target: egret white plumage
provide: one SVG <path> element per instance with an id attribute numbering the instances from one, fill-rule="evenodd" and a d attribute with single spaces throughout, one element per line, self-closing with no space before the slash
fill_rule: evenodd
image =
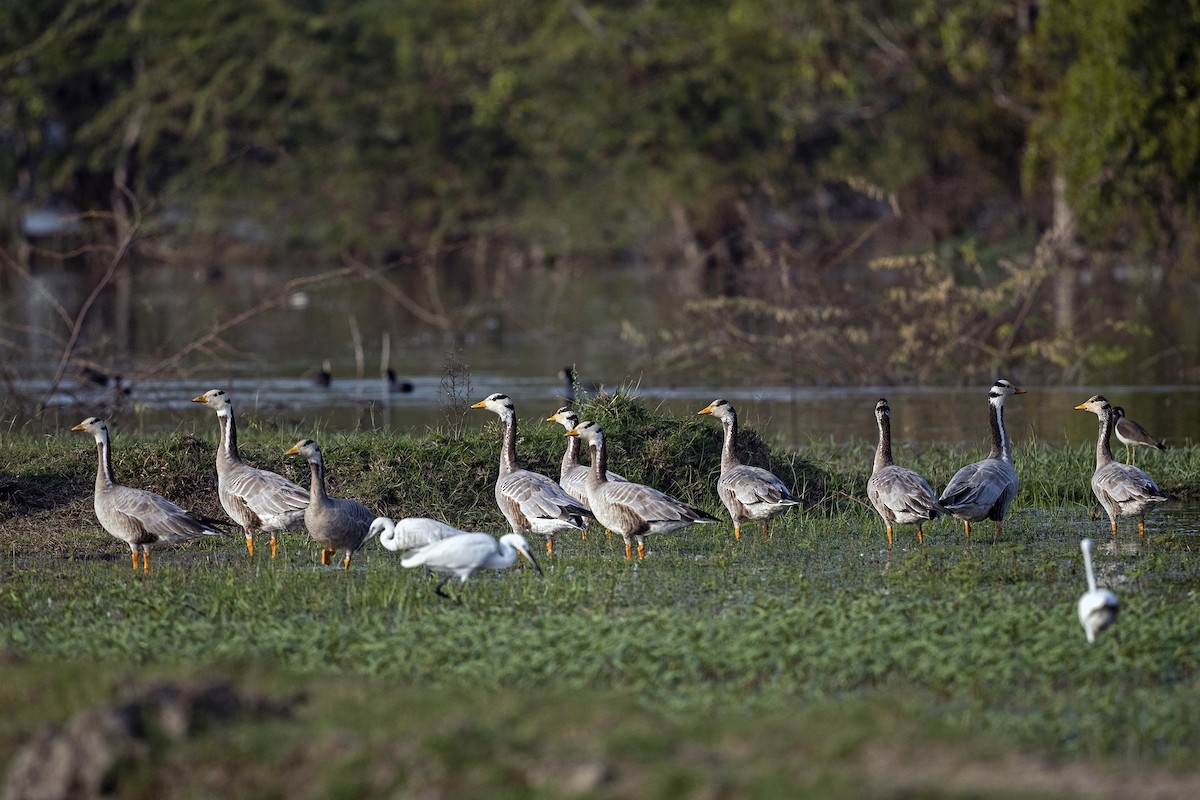
<path id="1" fill-rule="evenodd" d="M 885 522 L 889 549 L 893 546 L 893 527 L 895 523 L 916 525 L 919 545 L 923 540 L 922 526 L 925 521 L 935 520 L 946 510 L 938 503 L 936 495 L 924 477 L 913 470 L 895 465 L 891 449 L 890 407 L 886 399 L 880 398 L 875 408 L 879 437 L 872 473 L 867 485 L 868 496 L 876 510 Z"/>
<path id="2" fill-rule="evenodd" d="M 442 588 L 452 578 L 457 578 L 462 586 L 479 569 L 502 570 L 511 567 L 515 562 L 518 554 L 524 557 L 542 574 L 541 568 L 534 557 L 524 536 L 517 533 L 504 534 L 498 541 L 488 533 L 474 532 L 452 536 L 412 550 L 401 558 L 401 565 L 406 568 L 423 566 L 431 571 L 445 574 L 435 587 L 435 592 L 440 596 L 452 599 Z"/>
<path id="3" fill-rule="evenodd" d="M 697 414 L 712 415 L 721 421 L 724 434 L 720 475 L 717 482 L 717 493 L 730 515 L 734 525 L 735 540 L 740 539 L 741 524 L 744 519 L 763 520 L 764 536 L 769 536 L 770 520 L 793 506 L 800 504 L 780 478 L 766 469 L 742 464 L 736 454 L 737 426 L 737 412 L 728 400 L 716 399 Z"/>
<path id="4" fill-rule="evenodd" d="M 597 422 L 585 421 L 565 435 L 582 437 L 591 449 L 591 466 L 586 483 L 589 503 L 597 519 L 608 528 L 620 534 L 624 538 L 626 559 L 632 559 L 632 545 L 636 541 L 639 560 L 645 557 L 645 536 L 672 532 L 693 524 L 704 524 L 718 522 L 716 518 L 694 507 L 651 487 L 632 482 L 617 483 L 607 480 L 607 452 L 603 432 Z"/>
<path id="5" fill-rule="evenodd" d="M 969 538 L 971 522 L 989 519 L 994 521 L 997 536 L 1002 532 L 1002 524 L 1008 508 L 1018 491 L 1019 483 L 1012 456 L 1011 442 L 1006 433 L 1003 416 L 1005 400 L 1012 395 L 1026 393 L 1007 380 L 999 379 L 990 389 L 988 395 L 989 424 L 991 433 L 991 450 L 987 458 L 959 469 L 939 497 L 939 503 L 952 515 L 964 521 L 966 534 Z"/>
<path id="6" fill-rule="evenodd" d="M 1139 535 L 1144 538 L 1144 515 L 1160 503 L 1170 499 L 1147 473 L 1134 466 L 1120 463 L 1114 459 L 1110 445 L 1110 439 L 1115 421 L 1111 404 L 1102 396 L 1096 395 L 1074 409 L 1089 411 L 1097 415 L 1099 424 L 1096 453 L 1096 468 L 1090 481 L 1094 494 L 1109 517 L 1113 536 L 1117 531 L 1117 517 L 1122 516 L 1136 516 L 1138 520 Z"/>
<path id="7" fill-rule="evenodd" d="M 378 535 L 380 543 L 387 549 L 394 552 L 403 552 L 420 547 L 454 536 L 463 535 L 465 531 L 431 518 L 415 517 L 403 518 L 397 521 L 382 516 L 376 518 L 370 525 L 370 536 Z"/>
<path id="8" fill-rule="evenodd" d="M 94 508 L 98 521 L 107 532 L 130 546 L 133 568 L 137 570 L 140 551 L 143 572 L 149 572 L 150 548 L 166 544 L 178 544 L 203 535 L 224 535 L 214 525 L 228 524 L 185 509 L 153 492 L 118 484 L 113 471 L 108 427 L 104 421 L 91 416 L 71 429 L 92 434 L 97 444 L 98 466 L 94 492 Z"/>
<path id="9" fill-rule="evenodd" d="M 291 481 L 274 472 L 253 467 L 242 460 L 238 449 L 237 429 L 231 399 L 224 390 L 212 389 L 191 400 L 195 403 L 203 403 L 216 412 L 221 433 L 221 440 L 216 456 L 216 468 L 218 479 L 218 497 L 226 513 L 243 528 L 247 549 L 250 556 L 254 555 L 254 535 L 259 532 L 269 532 L 271 557 L 275 559 L 277 548 L 276 532 L 300 529 L 304 521 L 304 512 L 309 502 L 309 492 Z"/>
<path id="10" fill-rule="evenodd" d="M 330 497 L 325 490 L 323 457 L 317 442 L 307 438 L 296 443 L 284 455 L 301 455 L 310 465 L 310 501 L 305 511 L 305 525 L 311 539 L 322 547 L 322 565 L 328 565 L 331 556 L 340 548 L 345 548 L 344 569 L 348 569 L 352 557 L 370 538 L 370 526 L 377 515 L 356 500 Z"/>
<path id="11" fill-rule="evenodd" d="M 543 475 L 518 467 L 515 446 L 517 425 L 514 405 L 511 398 L 501 393 L 493 393 L 480 402 L 473 404 L 471 408 L 486 408 L 499 416 L 505 429 L 495 492 L 497 504 L 510 525 L 513 533 L 531 532 L 545 536 L 547 555 L 553 556 L 553 538 L 556 534 L 584 528 L 587 519 L 594 516 L 587 507 L 567 493 L 558 483 Z"/>
<path id="12" fill-rule="evenodd" d="M 1084 559 L 1088 590 L 1079 598 L 1077 609 L 1078 617 L 1084 629 L 1088 643 L 1094 642 L 1095 636 L 1099 631 L 1115 623 L 1119 613 L 1119 603 L 1115 594 L 1108 589 L 1097 589 L 1092 562 L 1093 540 L 1085 537 L 1080 544 Z"/>

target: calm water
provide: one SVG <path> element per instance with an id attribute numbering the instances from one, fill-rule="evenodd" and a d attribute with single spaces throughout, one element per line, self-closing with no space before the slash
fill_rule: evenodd
<path id="1" fill-rule="evenodd" d="M 986 387 L 815 387 L 771 383 L 723 366 L 718 352 L 703 376 L 664 376 L 642 371 L 632 331 L 669 328 L 680 305 L 652 269 L 533 269 L 515 278 L 496 271 L 461 274 L 436 286 L 419 274 L 391 273 L 388 278 L 425 309 L 452 309 L 417 317 L 373 283 L 345 280 L 281 291 L 276 271 L 246 268 L 222 272 L 159 268 L 131 275 L 124 316 L 114 298 L 105 296 L 83 331 L 81 356 L 109 371 L 130 376 L 129 394 L 120 396 L 80 378 L 74 369 L 51 399 L 44 427 L 61 429 L 92 413 L 108 416 L 116 427 L 137 430 L 209 430 L 212 416 L 188 401 L 211 387 L 232 392 L 238 413 L 297 428 L 423 430 L 445 424 L 443 377 L 451 351 L 468 369 L 458 377 L 468 403 L 497 390 L 511 395 L 525 424 L 543 419 L 562 403 L 564 385 L 557 374 L 564 365 L 575 364 L 582 380 L 632 392 L 649 404 L 681 415 L 693 413 L 718 396 L 734 402 L 745 424 L 786 445 L 875 439 L 873 404 L 883 395 L 892 403 L 895 439 L 906 443 L 986 443 Z M 1030 392 L 1010 400 L 1006 419 L 1015 441 L 1089 442 L 1095 436 L 1095 417 L 1072 409 L 1094 393 L 1102 393 L 1159 437 L 1180 445 L 1195 440 L 1200 411 L 1200 386 L 1043 386 L 1023 384 L 1020 375 L 1006 375 Z M 0 301 L 5 318 L 29 331 L 54 325 L 54 309 L 37 287 L 20 284 Z M 42 393 L 58 346 L 31 334 L 24 343 L 29 359 L 9 366 L 23 377 L 12 386 L 28 396 Z M 38 272 L 39 288 L 73 311 L 83 300 L 88 288 L 82 276 L 59 264 Z M 180 352 L 218 322 L 275 296 L 283 301 L 180 357 Z M 412 391 L 389 393 L 380 377 L 386 337 L 388 364 Z M 333 377 L 328 388 L 314 384 L 325 361 Z"/>

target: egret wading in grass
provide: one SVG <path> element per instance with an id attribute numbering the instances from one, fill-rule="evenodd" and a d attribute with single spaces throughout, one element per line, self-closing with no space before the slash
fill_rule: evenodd
<path id="1" fill-rule="evenodd" d="M 129 545 L 134 569 L 138 568 L 139 552 L 143 571 L 149 572 L 150 549 L 157 546 L 179 544 L 204 535 L 224 535 L 214 526 L 227 524 L 183 508 L 153 492 L 117 484 L 112 466 L 110 441 L 106 422 L 96 417 L 91 417 L 74 426 L 71 430 L 92 434 L 97 444 L 98 466 L 94 492 L 94 509 L 101 526 L 111 535 Z"/>
<path id="2" fill-rule="evenodd" d="M 919 543 L 923 542 L 923 522 L 934 520 L 947 511 L 938 503 L 936 495 L 927 481 L 918 472 L 894 464 L 891 447 L 890 407 L 886 399 L 882 398 L 877 403 L 875 409 L 879 438 L 872 473 L 867 485 L 868 498 L 885 523 L 889 550 L 893 544 L 893 524 L 915 524 Z"/>
<path id="3" fill-rule="evenodd" d="M 566 437 L 567 446 L 560 468 L 560 484 L 566 492 L 589 508 L 586 492 L 586 483 L 589 467 L 579 463 L 580 439 L 577 437 Z M 579 418 L 576 412 L 568 406 L 563 406 L 545 421 L 557 422 L 567 431 L 573 430 L 579 423 Z M 607 480 L 617 482 L 629 482 L 625 477 L 611 471 L 606 471 Z M 582 536 L 586 538 L 587 527 L 586 523 Z M 605 535 L 611 535 L 610 531 L 606 528 Z"/>
<path id="4" fill-rule="evenodd" d="M 1090 481 L 1093 493 L 1109 517 L 1113 536 L 1117 533 L 1117 517 L 1122 516 L 1135 516 L 1138 520 L 1139 536 L 1144 538 L 1145 527 L 1144 518 L 1146 513 L 1169 498 L 1148 474 L 1135 466 L 1123 464 L 1114 459 L 1110 445 L 1110 440 L 1115 420 L 1112 407 L 1104 397 L 1097 395 L 1074 408 L 1096 414 L 1098 418 L 1098 433 L 1096 451 L 1096 468 Z"/>
<path id="5" fill-rule="evenodd" d="M 1093 643 L 1097 633 L 1117 621 L 1119 610 L 1119 602 L 1115 594 L 1108 589 L 1097 588 L 1092 565 L 1093 542 L 1091 538 L 1084 538 L 1080 543 L 1083 555 L 1088 589 L 1079 599 L 1077 607 L 1078 618 L 1084 629 L 1088 642 Z"/>
<path id="6" fill-rule="evenodd" d="M 269 532 L 271 557 L 275 559 L 277 550 L 276 532 L 298 530 L 303 526 L 305 509 L 309 502 L 309 492 L 276 472 L 251 467 L 241 459 L 238 448 L 237 430 L 230 396 L 224 390 L 212 389 L 191 400 L 195 403 L 203 403 L 216 412 L 220 430 L 220 442 L 216 456 L 219 500 L 225 511 L 244 531 L 247 550 L 251 557 L 254 553 L 254 536 L 260 532 Z"/>
<path id="7" fill-rule="evenodd" d="M 403 518 L 397 521 L 382 516 L 377 518 L 371 523 L 369 537 L 378 535 L 380 543 L 387 549 L 394 552 L 404 552 L 455 536 L 461 535 L 466 532 L 455 527 L 430 518 L 416 517 Z"/>
<path id="8" fill-rule="evenodd" d="M 1167 449 L 1165 444 L 1151 436 L 1147 430 L 1137 422 L 1127 417 L 1125 410 L 1118 406 L 1112 409 L 1115 422 L 1114 429 L 1117 439 L 1125 445 L 1126 451 L 1126 463 L 1136 465 L 1136 447 L 1145 447 L 1162 451 Z"/>
<path id="9" fill-rule="evenodd" d="M 310 464 L 310 501 L 305 511 L 305 525 L 311 539 L 322 548 L 321 560 L 323 565 L 328 565 L 333 554 L 339 549 L 345 549 L 344 568 L 348 570 L 352 556 L 370 539 L 372 523 L 377 515 L 358 501 L 330 497 L 325 490 L 323 457 L 317 443 L 309 438 L 297 442 L 284 455 L 300 455 Z"/>
<path id="10" fill-rule="evenodd" d="M 1007 511 L 1019 488 L 1019 481 L 1012 458 L 1011 442 L 1006 432 L 1003 416 L 1005 400 L 1012 395 L 1026 393 L 1007 380 L 999 379 L 990 389 L 988 395 L 988 416 L 991 435 L 991 450 L 987 458 L 960 468 L 940 495 L 939 502 L 948 513 L 964 521 L 966 537 L 970 535 L 971 523 L 989 519 L 994 520 L 997 537 L 1002 533 L 1002 523 Z"/>
<path id="11" fill-rule="evenodd" d="M 744 519 L 763 520 L 764 536 L 770 537 L 770 520 L 790 508 L 800 504 L 780 478 L 766 469 L 742 464 L 736 455 L 737 415 L 735 408 L 725 399 L 716 399 L 697 413 L 701 415 L 711 415 L 721 421 L 724 433 L 720 475 L 717 482 L 717 493 L 730 515 L 734 526 L 735 540 L 740 540 L 741 525 Z"/>
<path id="12" fill-rule="evenodd" d="M 556 534 L 585 528 L 587 519 L 595 517 L 587 507 L 571 496 L 557 483 L 544 475 L 520 468 L 517 462 L 515 446 L 517 425 L 514 404 L 508 396 L 501 393 L 493 393 L 483 400 L 472 405 L 473 408 L 490 410 L 501 418 L 504 430 L 497 483 L 495 487 L 495 498 L 513 533 L 521 534 L 531 532 L 545 537 L 547 556 L 553 556 L 553 539 Z"/>
<path id="13" fill-rule="evenodd" d="M 436 585 L 435 592 L 442 597 L 453 599 L 442 588 L 452 578 L 457 578 L 462 586 L 477 571 L 482 569 L 499 570 L 507 569 L 515 563 L 518 554 L 525 557 L 541 575 L 541 568 L 532 553 L 525 537 L 517 533 L 505 534 L 498 540 L 488 533 L 472 532 L 452 536 L 412 550 L 402 557 L 401 565 L 407 569 L 422 566 L 433 572 L 443 573 L 444 577 Z"/>
<path id="14" fill-rule="evenodd" d="M 626 560 L 632 560 L 632 545 L 636 541 L 639 560 L 645 556 L 645 536 L 656 534 L 669 533 L 697 523 L 715 523 L 717 519 L 656 489 L 632 482 L 615 482 L 607 480 L 607 452 L 603 432 L 597 423 L 586 420 L 565 435 L 581 437 L 588 444 L 591 451 L 591 465 L 586 484 L 589 503 L 597 519 L 608 528 L 620 534 L 624 540 Z"/>

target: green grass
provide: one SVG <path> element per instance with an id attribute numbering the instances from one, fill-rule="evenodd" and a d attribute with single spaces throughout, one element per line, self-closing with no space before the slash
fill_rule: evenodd
<path id="1" fill-rule="evenodd" d="M 1023 491 L 999 542 L 986 524 L 966 543 L 955 520 L 929 525 L 923 548 L 906 526 L 887 552 L 881 523 L 861 500 L 870 465 L 870 443 L 781 454 L 748 435 L 747 459 L 770 467 L 802 490 L 810 507 L 775 520 L 769 541 L 753 523 L 735 543 L 728 525 L 700 526 L 653 540 L 645 563 L 626 563 L 619 539 L 562 537 L 544 577 L 528 569 L 475 576 L 457 606 L 433 595 L 434 577 L 400 568 L 397 556 L 372 543 L 347 572 L 319 566 L 316 549 L 300 534 L 285 537 L 279 560 L 248 559 L 238 537 L 159 552 L 148 578 L 129 569 L 126 549 L 98 528 L 89 508 L 94 455 L 90 440 L 69 434 L 47 438 L 10 438 L 0 443 L 0 655 L 7 674 L 0 691 L 1 762 L 40 724 L 112 697 L 116 688 L 166 678 L 228 677 L 248 690 L 274 695 L 303 694 L 295 724 L 260 720 L 176 746 L 162 759 L 202 764 L 168 794 L 154 770 L 122 787 L 123 796 L 197 797 L 226 792 L 211 782 L 245 782 L 247 796 L 388 796 L 422 789 L 462 796 L 557 796 L 575 774 L 586 796 L 693 795 L 715 786 L 732 796 L 1067 796 L 1088 790 L 1055 775 L 1069 761 L 1139 769 L 1147 787 L 1180 771 L 1199 787 L 1200 725 L 1198 531 L 1151 518 L 1145 545 L 1130 525 L 1110 544 L 1105 523 L 1090 521 L 1090 450 L 1033 443 L 1017 451 Z M 353 496 L 392 515 L 426 514 L 498 533 L 504 528 L 491 496 L 500 431 L 491 423 L 461 438 L 321 434 L 334 494 Z M 587 411 L 603 418 L 615 449 L 612 466 L 634 479 L 648 479 L 725 517 L 713 494 L 720 444 L 716 425 L 658 417 L 619 399 Z M 215 442 L 177 436 L 116 436 L 117 476 L 218 516 L 211 462 Z M 1084 583 L 1078 539 L 1096 535 L 1099 578 L 1121 595 L 1122 620 L 1088 647 L 1073 610 Z M 563 443 L 558 426 L 525 424 L 518 450 L 526 465 L 555 475 Z M 1200 452 L 1184 448 L 1156 456 L 1148 468 L 1175 494 L 1190 496 Z M 242 452 L 253 463 L 304 475 L 280 454 L 298 437 L 248 427 Z M 982 455 L 949 447 L 896 454 L 940 486 L 963 463 Z M 961 765 L 997 779 L 963 782 Z M 932 760 L 923 771 L 894 766 Z"/>

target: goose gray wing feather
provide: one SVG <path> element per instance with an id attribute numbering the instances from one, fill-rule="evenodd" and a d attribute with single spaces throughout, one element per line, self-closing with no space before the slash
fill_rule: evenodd
<path id="1" fill-rule="evenodd" d="M 985 518 L 995 511 L 1003 512 L 1016 494 L 1019 486 L 1016 470 L 1008 462 L 998 459 L 985 459 L 963 467 L 955 474 L 939 499 L 942 506 L 953 514 L 965 519 L 977 520 Z"/>
<path id="2" fill-rule="evenodd" d="M 917 471 L 897 466 L 890 466 L 875 472 L 868 482 L 868 496 L 878 513 L 886 520 L 908 524 L 920 521 L 937 519 L 944 511 L 929 483 Z"/>
<path id="3" fill-rule="evenodd" d="M 497 482 L 496 489 L 497 500 L 503 508 L 505 498 L 513 504 L 526 519 L 559 520 L 580 528 L 571 518 L 590 517 L 591 513 L 581 502 L 570 495 L 556 482 L 546 476 L 526 470 L 519 470 L 503 477 Z"/>
<path id="4" fill-rule="evenodd" d="M 745 465 L 728 470 L 718 481 L 718 489 L 727 491 L 740 503 L 748 508 L 761 504 L 776 506 L 788 506 L 800 503 L 791 493 L 783 481 L 766 469 Z"/>
<path id="5" fill-rule="evenodd" d="M 1123 506 L 1129 504 L 1148 504 L 1166 501 L 1168 498 L 1147 473 L 1135 467 L 1113 462 L 1095 473 L 1092 479 L 1093 488 L 1098 497 L 1102 493 Z"/>
<path id="6" fill-rule="evenodd" d="M 97 516 L 106 528 L 123 540 L 136 544 L 144 544 L 157 542 L 173 544 L 183 542 L 204 535 L 223 535 L 220 531 L 207 524 L 202 517 L 150 491 L 123 486 L 114 486 L 111 490 L 98 497 L 96 503 Z"/>

